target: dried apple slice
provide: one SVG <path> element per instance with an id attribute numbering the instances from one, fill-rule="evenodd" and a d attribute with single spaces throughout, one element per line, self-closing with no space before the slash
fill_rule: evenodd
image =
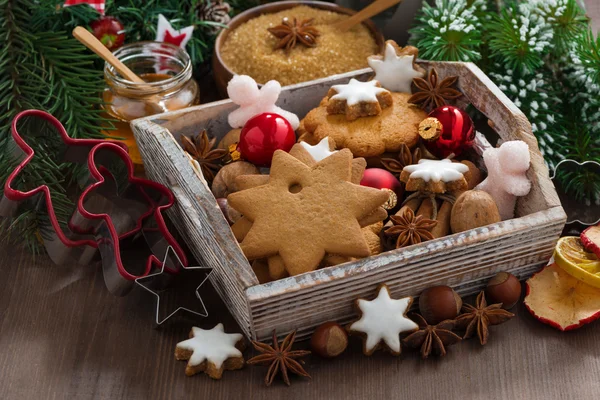
<path id="1" fill-rule="evenodd" d="M 526 281 L 526 295 L 524 301 L 525 306 L 535 318 L 560 330 L 565 331 L 576 329 L 600 317 L 600 289 L 589 285 L 565 272 L 564 270 L 554 263 L 549 265 Z"/>
<path id="2" fill-rule="evenodd" d="M 594 253 L 598 257 L 600 257 L 600 225 L 592 226 L 586 229 L 581 233 L 580 238 L 583 245 L 586 249 Z"/>
<path id="3" fill-rule="evenodd" d="M 555 249 L 554 256 L 556 264 L 572 276 L 596 288 L 600 288 L 600 261 L 595 254 L 586 250 L 583 245 L 579 237 L 571 236 L 567 236 L 559 239 Z"/>

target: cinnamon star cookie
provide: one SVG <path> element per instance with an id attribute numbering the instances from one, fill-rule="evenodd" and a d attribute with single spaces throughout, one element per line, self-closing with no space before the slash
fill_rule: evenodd
<path id="1" fill-rule="evenodd" d="M 375 211 L 387 200 L 389 195 L 385 192 L 351 183 L 352 153 L 344 148 L 310 167 L 286 152 L 279 150 L 274 154 L 269 181 L 264 185 L 234 193 L 228 196 L 229 204 L 244 215 L 253 224 L 240 245 L 248 260 L 252 260 L 276 255 L 280 256 L 289 274 L 293 276 L 316 269 L 326 253 L 357 257 L 365 257 L 370 255 L 369 247 L 363 235 L 359 221 Z"/>
<path id="2" fill-rule="evenodd" d="M 394 355 L 400 355 L 401 351 L 400 334 L 404 332 L 413 332 L 418 330 L 419 326 L 405 315 L 409 309 L 413 300 L 411 296 L 396 300 L 391 298 L 389 288 L 384 283 L 378 286 L 378 295 L 374 300 L 358 299 L 355 302 L 355 308 L 360 315 L 360 319 L 354 322 L 347 327 L 347 331 L 351 334 L 359 335 L 363 337 L 363 353 L 366 355 L 372 355 L 377 349 L 382 348 L 386 349 Z"/>
<path id="3" fill-rule="evenodd" d="M 204 372 L 212 378 L 217 379 L 221 378 L 224 370 L 235 370 L 244 367 L 244 359 L 242 353 L 245 346 L 245 342 L 242 334 L 229 334 L 224 332 L 224 328 L 222 324 L 218 324 L 213 329 L 207 330 L 193 327 L 189 335 L 189 339 L 178 343 L 175 350 L 175 358 L 178 360 L 187 360 L 188 362 L 185 372 L 188 377 L 200 372 Z"/>

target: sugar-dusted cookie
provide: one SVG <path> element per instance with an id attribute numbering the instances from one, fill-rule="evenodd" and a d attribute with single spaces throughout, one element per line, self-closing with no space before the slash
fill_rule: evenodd
<path id="1" fill-rule="evenodd" d="M 232 370 L 241 369 L 244 365 L 244 360 L 242 352 L 245 347 L 245 342 L 242 334 L 229 334 L 224 332 L 224 328 L 222 324 L 218 324 L 212 330 L 206 330 L 195 327 L 190 332 L 189 339 L 176 344 L 175 355 L 176 360 L 188 360 L 185 372 L 188 377 L 200 372 L 204 372 L 212 378 L 217 379 L 221 378 L 224 370 Z"/>
<path id="2" fill-rule="evenodd" d="M 421 159 L 418 164 L 409 165 L 404 167 L 400 175 L 400 180 L 406 184 L 406 191 L 415 191 L 435 193 L 444 193 L 448 191 L 458 191 L 467 189 L 467 182 L 464 176 L 469 170 L 468 166 L 462 163 L 454 162 L 448 159 L 438 160 Z"/>
<path id="3" fill-rule="evenodd" d="M 386 108 L 392 105 L 393 99 L 389 91 L 382 88 L 380 84 L 375 80 L 364 82 L 359 81 L 352 78 L 348 84 L 341 84 L 332 86 L 328 93 L 327 112 L 330 114 L 344 114 L 347 120 L 352 121 L 362 117 L 372 116 L 381 114 L 382 109 Z"/>
<path id="4" fill-rule="evenodd" d="M 415 147 L 419 139 L 418 128 L 421 121 L 428 115 L 417 106 L 406 103 L 411 94 L 405 93 L 391 93 L 393 104 L 382 110 L 380 115 L 359 118 L 353 121 L 348 121 L 344 115 L 330 115 L 327 110 L 328 98 L 324 99 L 318 107 L 310 111 L 302 121 L 302 125 L 305 132 L 303 137 L 310 141 L 314 140 L 319 141 L 328 136 L 334 139 L 337 148 L 347 148 L 351 150 L 355 157 L 367 157 L 378 156 L 386 152 L 398 152 L 404 144 L 411 148 Z"/>
<path id="5" fill-rule="evenodd" d="M 416 60 L 418 57 L 418 49 L 412 46 L 400 47 L 392 40 L 387 40 L 384 56 L 376 55 L 368 57 L 368 64 L 375 72 L 375 79 L 378 80 L 383 87 L 393 92 L 398 92 L 411 93 L 411 84 L 414 78 L 422 78 L 425 74 L 425 70 L 416 64 Z"/>
<path id="6" fill-rule="evenodd" d="M 406 332 L 414 332 L 420 327 L 414 322 L 405 316 L 410 307 L 414 298 L 408 297 L 397 300 L 391 298 L 389 288 L 384 283 L 378 286 L 378 294 L 376 298 L 370 301 L 363 299 L 356 299 L 354 304 L 360 319 L 347 326 L 347 331 L 351 334 L 358 335 L 363 338 L 363 354 L 370 355 L 380 348 L 386 349 L 394 355 L 400 355 L 401 351 L 400 334 Z"/>
<path id="7" fill-rule="evenodd" d="M 253 224 L 241 243 L 241 248 L 249 260 L 277 255 L 281 257 L 288 273 L 292 276 L 316 269 L 327 252 L 348 256 L 365 257 L 370 254 L 368 245 L 362 233 L 359 221 L 375 211 L 387 200 L 387 193 L 351 183 L 352 153 L 344 148 L 310 167 L 291 155 L 282 151 L 275 152 L 268 184 L 234 193 L 227 197 L 229 204 L 243 214 Z"/>

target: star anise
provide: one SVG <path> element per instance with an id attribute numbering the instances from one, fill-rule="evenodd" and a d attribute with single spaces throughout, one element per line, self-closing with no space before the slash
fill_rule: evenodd
<path id="1" fill-rule="evenodd" d="M 437 225 L 437 221 L 424 218 L 422 215 L 415 216 L 414 212 L 410 207 L 406 207 L 405 211 L 400 215 L 391 216 L 390 221 L 394 224 L 383 232 L 388 236 L 397 236 L 396 244 L 396 248 L 399 248 L 415 244 L 434 239 L 431 230 Z"/>
<path id="2" fill-rule="evenodd" d="M 409 148 L 406 144 L 402 144 L 402 146 L 399 152 L 395 158 L 382 158 L 381 163 L 387 170 L 399 176 L 405 166 L 415 164 L 417 164 L 422 157 L 421 150 L 419 147 L 415 148 L 412 154 Z"/>
<path id="3" fill-rule="evenodd" d="M 280 39 L 274 49 L 279 49 L 284 48 L 288 51 L 295 47 L 298 42 L 299 42 L 308 47 L 312 47 L 316 46 L 316 37 L 320 35 L 319 31 L 312 25 L 313 19 L 304 20 L 298 24 L 296 17 L 291 22 L 288 18 L 284 18 L 281 24 L 267 30 L 276 37 Z"/>
<path id="4" fill-rule="evenodd" d="M 440 81 L 439 80 L 437 72 L 435 68 L 431 68 L 429 72 L 426 80 L 422 78 L 414 78 L 413 82 L 419 90 L 410 97 L 408 101 L 410 103 L 419 104 L 423 109 L 428 110 L 446 105 L 447 101 L 456 99 L 463 95 L 461 92 L 452 87 L 457 82 L 458 78 L 457 76 L 448 77 Z"/>
<path id="5" fill-rule="evenodd" d="M 278 343 L 275 331 L 273 331 L 273 346 L 256 341 L 252 341 L 254 348 L 263 354 L 254 357 L 246 362 L 251 365 L 270 365 L 265 378 L 265 384 L 270 387 L 279 369 L 285 383 L 289 386 L 290 382 L 288 375 L 288 370 L 298 375 L 310 378 L 310 376 L 301 365 L 302 361 L 299 362 L 295 360 L 308 355 L 312 352 L 303 350 L 291 350 L 296 336 L 296 331 L 292 332 L 285 338 L 281 344 Z"/>
<path id="6" fill-rule="evenodd" d="M 502 304 L 487 305 L 484 292 L 482 290 L 477 297 L 475 306 L 467 304 L 463 304 L 462 310 L 463 314 L 459 315 L 456 319 L 457 327 L 466 329 L 464 339 L 472 337 L 476 332 L 482 345 L 486 345 L 489 335 L 489 326 L 504 323 L 515 315 L 501 308 Z"/>
<path id="7" fill-rule="evenodd" d="M 456 321 L 450 320 L 443 321 L 436 325 L 429 325 L 421 315 L 412 313 L 411 317 L 419 326 L 419 330 L 411 334 L 402 341 L 409 347 L 416 348 L 420 347 L 420 352 L 423 359 L 428 358 L 429 355 L 433 353 L 440 356 L 446 355 L 446 347 L 462 341 L 461 337 L 452 332 Z"/>
<path id="8" fill-rule="evenodd" d="M 221 166 L 224 158 L 228 153 L 228 151 L 224 149 L 214 149 L 216 138 L 208 139 L 208 135 L 206 130 L 203 130 L 201 134 L 191 138 L 186 136 L 181 136 L 181 142 L 184 149 L 191 157 L 199 163 L 203 175 L 207 181 L 211 182 L 214 178 L 215 174 Z"/>

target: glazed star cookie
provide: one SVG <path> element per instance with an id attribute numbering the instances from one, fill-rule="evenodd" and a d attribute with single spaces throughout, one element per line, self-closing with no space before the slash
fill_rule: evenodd
<path id="1" fill-rule="evenodd" d="M 350 121 L 344 115 L 328 113 L 329 98 L 327 97 L 322 100 L 319 106 L 308 113 L 301 123 L 303 131 L 302 137 L 313 144 L 329 136 L 334 140 L 338 149 L 349 148 L 355 157 L 375 157 L 387 152 L 398 153 L 404 144 L 413 149 L 417 145 L 419 138 L 418 128 L 421 121 L 427 117 L 426 113 L 417 106 L 407 102 L 411 95 L 407 93 L 396 93 L 391 93 L 392 105 L 383 109 L 379 115 L 363 117 Z"/>
<path id="2" fill-rule="evenodd" d="M 425 74 L 425 70 L 416 64 L 416 60 L 418 56 L 418 49 L 412 46 L 399 47 L 394 40 L 387 40 L 384 56 L 376 55 L 368 57 L 368 63 L 375 73 L 375 80 L 378 80 L 383 87 L 393 92 L 411 93 L 411 84 L 414 78 L 422 78 Z"/>
<path id="3" fill-rule="evenodd" d="M 252 224 L 240 245 L 247 258 L 251 260 L 277 255 L 281 257 L 287 272 L 293 276 L 316 269 L 326 253 L 337 254 L 354 257 L 367 257 L 370 253 L 368 245 L 362 233 L 359 221 L 375 211 L 387 201 L 387 193 L 351 183 L 352 153 L 344 148 L 310 167 L 286 152 L 279 150 L 275 152 L 268 184 L 230 194 L 228 198 L 229 204 L 244 215 Z"/>
<path id="4" fill-rule="evenodd" d="M 363 353 L 366 355 L 372 355 L 377 349 L 382 348 L 386 349 L 394 355 L 400 355 L 401 349 L 400 334 L 403 333 L 413 332 L 419 329 L 418 325 L 410 319 L 406 317 L 406 313 L 410 309 L 413 299 L 412 297 L 407 297 L 397 300 L 391 298 L 389 288 L 384 283 L 378 286 L 378 296 L 374 299 L 370 301 L 364 299 L 360 299 L 355 300 L 355 307 L 361 318 L 347 326 L 347 331 L 351 334 L 358 335 L 363 338 Z"/>
<path id="5" fill-rule="evenodd" d="M 190 333 L 189 339 L 176 344 L 175 355 L 176 360 L 188 360 L 185 372 L 188 377 L 200 372 L 204 372 L 212 378 L 217 379 L 221 378 L 224 370 L 234 370 L 241 369 L 244 365 L 244 360 L 242 352 L 245 347 L 245 342 L 242 334 L 229 334 L 224 332 L 224 328 L 222 324 L 218 324 L 213 329 L 207 330 L 193 327 Z"/>
<path id="6" fill-rule="evenodd" d="M 383 108 L 391 106 L 393 100 L 389 91 L 382 88 L 380 84 L 375 80 L 364 82 L 359 81 L 352 78 L 348 84 L 335 85 L 330 88 L 328 94 L 327 112 L 330 114 L 344 114 L 347 120 L 352 121 L 361 117 L 372 116 L 381 114 Z"/>
<path id="7" fill-rule="evenodd" d="M 465 173 L 469 172 L 469 167 L 463 163 L 453 162 L 449 159 L 437 160 L 421 159 L 418 164 L 409 165 L 404 167 L 400 175 L 400 180 L 406 184 L 406 191 L 415 191 L 435 193 L 444 193 L 447 191 L 461 191 L 467 189 L 467 182 L 464 176 Z"/>

